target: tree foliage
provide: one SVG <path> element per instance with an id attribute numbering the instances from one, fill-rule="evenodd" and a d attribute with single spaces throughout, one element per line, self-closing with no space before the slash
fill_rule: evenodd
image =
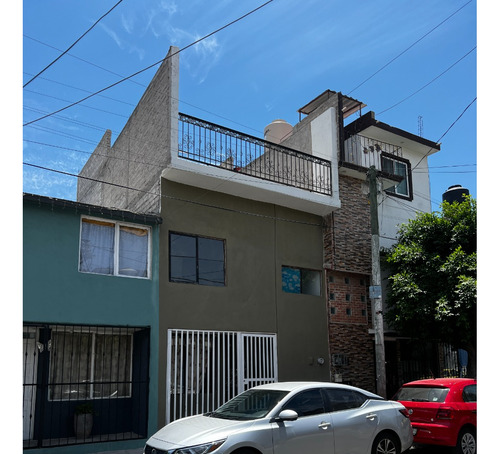
<path id="1" fill-rule="evenodd" d="M 477 207 L 474 199 L 468 197 L 461 203 L 442 203 L 440 212 L 418 214 L 416 218 L 401 227 L 398 233 L 398 241 L 386 256 L 386 264 L 390 273 L 387 299 L 388 312 L 386 318 L 389 323 L 400 332 L 413 338 L 442 341 L 467 350 L 475 360 L 476 338 L 476 288 L 477 284 L 476 233 L 476 219 Z"/>

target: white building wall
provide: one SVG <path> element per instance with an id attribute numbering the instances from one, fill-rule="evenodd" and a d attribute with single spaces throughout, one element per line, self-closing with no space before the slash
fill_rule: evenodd
<path id="1" fill-rule="evenodd" d="M 411 150 L 407 148 L 403 148 L 403 157 L 410 161 L 411 166 L 413 193 L 413 199 L 410 200 L 389 195 L 386 192 L 381 195 L 382 200 L 379 207 L 380 246 L 383 248 L 390 248 L 396 241 L 398 231 L 401 225 L 406 223 L 411 219 L 415 219 L 417 212 L 431 212 L 430 186 L 427 157 L 422 159 L 422 154 Z"/>
<path id="2" fill-rule="evenodd" d="M 338 140 L 337 115 L 335 107 L 331 107 L 311 121 L 311 139 L 312 155 L 330 161 L 331 163 L 332 198 L 336 206 L 340 206 L 338 176 L 338 160 L 337 158 L 339 146 Z"/>

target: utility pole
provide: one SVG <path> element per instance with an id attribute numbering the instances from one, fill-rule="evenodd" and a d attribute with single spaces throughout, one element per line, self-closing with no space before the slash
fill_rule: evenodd
<path id="1" fill-rule="evenodd" d="M 379 227 L 378 214 L 378 201 L 377 196 L 378 192 L 377 171 L 375 167 L 371 166 L 367 173 L 369 185 L 370 214 L 371 222 L 372 275 L 372 285 L 370 288 L 370 297 L 372 304 L 372 316 L 375 339 L 375 356 L 376 364 L 377 394 L 385 398 L 386 396 L 386 378 L 385 357 L 384 334 L 384 329 L 382 305 L 382 297 L 380 263 Z"/>

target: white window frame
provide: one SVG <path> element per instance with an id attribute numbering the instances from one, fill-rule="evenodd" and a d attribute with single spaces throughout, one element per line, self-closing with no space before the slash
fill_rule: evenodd
<path id="1" fill-rule="evenodd" d="M 115 276 L 139 279 L 151 279 L 152 240 L 151 237 L 151 227 L 143 224 L 136 224 L 124 222 L 120 222 L 104 218 L 88 216 L 81 216 L 80 223 L 79 251 L 78 258 L 78 271 L 87 274 L 93 274 L 105 276 Z M 107 223 L 114 224 L 115 232 L 114 238 L 113 265 L 113 273 L 111 274 L 94 272 L 82 270 L 80 265 L 82 249 L 82 225 L 84 219 L 92 221 L 106 222 Z M 120 234 L 120 227 L 129 227 L 138 229 L 147 230 L 148 239 L 146 276 L 135 276 L 119 273 L 119 256 Z"/>

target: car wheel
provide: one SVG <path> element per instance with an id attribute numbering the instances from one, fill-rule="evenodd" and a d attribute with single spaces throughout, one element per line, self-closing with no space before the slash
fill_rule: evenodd
<path id="1" fill-rule="evenodd" d="M 462 429 L 458 437 L 457 443 L 455 451 L 456 454 L 476 454 L 476 437 L 475 433 L 470 429 Z"/>
<path id="2" fill-rule="evenodd" d="M 387 433 L 386 434 L 382 433 L 383 434 L 378 435 L 373 444 L 371 454 L 400 454 L 399 444 L 395 436 L 391 434 Z"/>

